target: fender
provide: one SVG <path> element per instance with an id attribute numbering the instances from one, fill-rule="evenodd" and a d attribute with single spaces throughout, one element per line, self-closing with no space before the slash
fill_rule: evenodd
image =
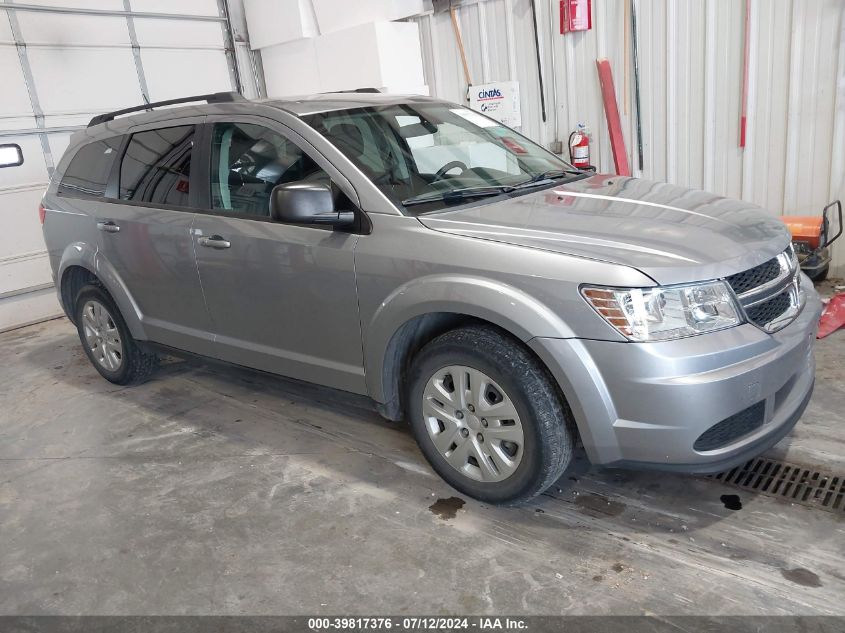
<path id="1" fill-rule="evenodd" d="M 58 282 L 57 287 L 61 301 L 61 285 L 66 270 L 72 266 L 78 266 L 84 268 L 97 277 L 100 282 L 113 298 L 125 321 L 133 338 L 137 340 L 144 340 L 148 338 L 142 323 L 140 310 L 128 289 L 111 264 L 96 247 L 84 242 L 75 242 L 68 245 L 63 252 L 59 263 L 57 278 Z"/>
<path id="2" fill-rule="evenodd" d="M 488 279 L 461 274 L 438 274 L 415 279 L 397 288 L 382 302 L 365 328 L 365 363 L 367 388 L 372 398 L 378 402 L 385 402 L 384 370 L 390 341 L 401 327 L 416 317 L 434 313 L 450 313 L 475 317 L 499 326 L 524 342 L 538 336 L 557 338 L 573 338 L 574 334 L 568 325 L 548 307 L 515 287 Z"/>

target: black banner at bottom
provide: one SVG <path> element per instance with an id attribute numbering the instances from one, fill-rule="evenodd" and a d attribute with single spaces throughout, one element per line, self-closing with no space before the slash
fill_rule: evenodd
<path id="1" fill-rule="evenodd" d="M 465 631 L 505 631 L 531 633 L 688 633 L 744 632 L 765 633 L 845 633 L 845 617 L 824 616 L 490 616 L 400 616 L 0 616 L 0 633 L 287 633 L 341 631 L 357 632 L 374 631 L 391 631 L 397 633 L 420 631 L 459 633 Z"/>

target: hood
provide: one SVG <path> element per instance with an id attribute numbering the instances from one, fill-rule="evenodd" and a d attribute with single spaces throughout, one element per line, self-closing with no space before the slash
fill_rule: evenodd
<path id="1" fill-rule="evenodd" d="M 418 217 L 430 229 L 465 236 L 548 250 L 633 267 L 664 285 L 720 278 L 758 265 L 780 253 L 789 245 L 790 237 L 785 225 L 777 218 L 752 204 L 674 185 L 620 176 L 597 175 L 590 178 L 503 201 Z"/>

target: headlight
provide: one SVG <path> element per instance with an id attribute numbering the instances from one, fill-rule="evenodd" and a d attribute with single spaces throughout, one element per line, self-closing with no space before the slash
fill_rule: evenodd
<path id="1" fill-rule="evenodd" d="M 741 322 L 731 291 L 723 281 L 717 281 L 685 286 L 627 289 L 583 287 L 581 292 L 590 305 L 612 326 L 631 341 L 657 341 L 681 338 L 735 326 Z"/>

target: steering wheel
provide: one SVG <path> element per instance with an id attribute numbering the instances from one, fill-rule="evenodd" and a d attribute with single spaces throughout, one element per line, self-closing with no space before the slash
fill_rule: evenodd
<path id="1" fill-rule="evenodd" d="M 436 182 L 442 179 L 446 174 L 448 172 L 455 168 L 460 168 L 462 173 L 468 170 L 468 168 L 466 164 L 458 160 L 454 160 L 449 162 L 440 168 L 435 174 L 432 182 Z"/>

